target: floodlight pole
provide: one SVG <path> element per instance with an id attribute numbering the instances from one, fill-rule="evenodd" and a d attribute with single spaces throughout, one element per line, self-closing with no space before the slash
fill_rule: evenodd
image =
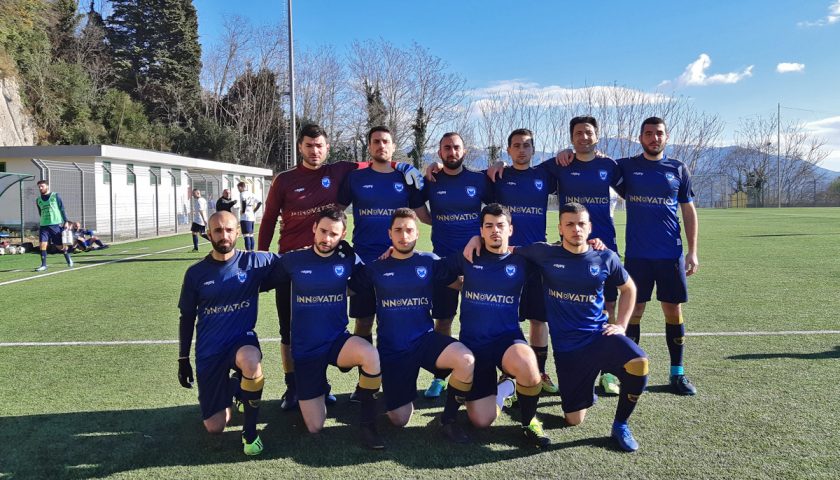
<path id="1" fill-rule="evenodd" d="M 781 194 L 782 188 L 781 186 L 782 182 L 780 164 L 780 102 L 777 105 L 777 203 L 778 208 L 781 208 Z"/>
<path id="2" fill-rule="evenodd" d="M 288 16 L 289 74 L 289 82 L 290 88 L 289 92 L 290 102 L 290 130 L 289 141 L 292 143 L 289 146 L 291 153 L 291 164 L 288 168 L 293 168 L 297 165 L 296 150 L 296 129 L 295 88 L 294 65 L 293 30 L 292 15 L 292 0 L 287 0 Z"/>

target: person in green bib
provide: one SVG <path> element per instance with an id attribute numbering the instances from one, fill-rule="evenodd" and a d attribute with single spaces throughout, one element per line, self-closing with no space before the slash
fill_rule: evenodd
<path id="1" fill-rule="evenodd" d="M 47 269 L 47 250 L 50 242 L 57 246 L 63 253 L 69 267 L 73 267 L 73 262 L 67 247 L 62 241 L 62 228 L 70 228 L 61 198 L 58 194 L 50 191 L 49 183 L 45 180 L 40 180 L 37 184 L 41 195 L 35 200 L 40 216 L 39 238 L 41 257 L 41 265 L 35 271 L 43 271 Z"/>

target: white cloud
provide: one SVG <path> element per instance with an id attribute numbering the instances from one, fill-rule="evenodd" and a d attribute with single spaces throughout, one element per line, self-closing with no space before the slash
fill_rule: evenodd
<path id="1" fill-rule="evenodd" d="M 805 128 L 808 133 L 825 141 L 824 148 L 830 152 L 822 166 L 836 171 L 840 171 L 840 115 L 810 122 L 805 123 Z"/>
<path id="2" fill-rule="evenodd" d="M 734 84 L 744 79 L 752 76 L 753 65 L 749 66 L 740 72 L 721 73 L 709 75 L 706 72 L 712 64 L 711 59 L 707 53 L 701 53 L 697 60 L 688 65 L 683 73 L 673 81 L 666 80 L 659 84 L 660 87 L 670 86 L 672 84 L 679 86 L 704 86 L 722 84 Z"/>
<path id="3" fill-rule="evenodd" d="M 840 0 L 837 0 L 828 7 L 829 13 L 824 17 L 815 21 L 801 21 L 797 23 L 797 26 L 802 27 L 821 27 L 834 24 L 840 22 Z"/>
<path id="4" fill-rule="evenodd" d="M 484 102 L 491 102 L 497 97 L 506 97 L 512 95 L 525 99 L 527 104 L 537 104 L 545 106 L 560 105 L 567 105 L 576 101 L 591 101 L 596 104 L 607 106 L 653 104 L 664 103 L 670 101 L 670 96 L 660 93 L 654 93 L 618 86 L 596 86 L 576 88 L 568 88 L 554 85 L 542 86 L 533 82 L 528 82 L 518 79 L 498 81 L 488 87 L 474 89 L 466 92 L 468 96 L 474 99 L 476 104 Z"/>
<path id="5" fill-rule="evenodd" d="M 793 63 L 784 62 L 777 64 L 776 69 L 777 72 L 782 74 L 787 73 L 796 73 L 803 72 L 805 68 L 805 64 L 799 63 Z"/>

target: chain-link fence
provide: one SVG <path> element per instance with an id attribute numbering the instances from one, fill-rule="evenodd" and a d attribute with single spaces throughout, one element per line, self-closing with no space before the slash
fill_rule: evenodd
<path id="1" fill-rule="evenodd" d="M 75 163 L 32 159 L 40 171 L 40 177 L 48 181 L 52 191 L 60 195 L 69 220 L 81 223 L 84 228 L 94 230 L 101 238 L 115 241 L 187 232 L 192 218 L 192 191 L 197 188 L 207 200 L 208 215 L 215 212 L 215 203 L 224 188 L 236 188 L 234 182 L 246 177 L 231 174 L 196 172 L 172 168 L 111 163 L 107 161 L 93 163 Z M 23 184 L 23 211 L 25 220 L 25 235 L 31 242 L 37 235 L 38 223 L 34 220 L 39 217 L 34 200 L 39 193 L 35 181 Z M 253 190 L 264 203 L 267 185 L 263 178 L 249 179 Z"/>

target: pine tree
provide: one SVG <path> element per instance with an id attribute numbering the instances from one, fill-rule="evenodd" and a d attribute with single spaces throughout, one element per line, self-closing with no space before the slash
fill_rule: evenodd
<path id="1" fill-rule="evenodd" d="M 112 0 L 113 14 L 107 19 L 108 37 L 112 48 L 113 64 L 120 88 L 142 101 L 151 117 L 170 125 L 189 126 L 197 111 L 200 98 L 201 47 L 198 41 L 197 14 L 191 0 Z"/>

